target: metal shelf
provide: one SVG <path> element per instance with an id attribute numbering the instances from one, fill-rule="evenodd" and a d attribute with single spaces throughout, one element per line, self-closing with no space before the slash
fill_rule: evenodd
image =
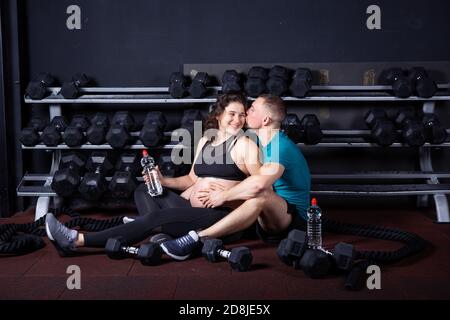
<path id="1" fill-rule="evenodd" d="M 136 87 L 132 88 L 110 87 L 93 87 L 80 89 L 81 96 L 76 99 L 66 99 L 59 94 L 60 87 L 52 87 L 47 89 L 51 94 L 47 97 L 41 100 L 33 100 L 26 96 L 24 97 L 25 103 L 42 104 L 83 104 L 88 103 L 92 104 L 101 103 L 138 104 L 179 104 L 202 103 L 211 103 L 216 101 L 216 96 L 220 93 L 222 88 L 218 86 L 208 88 L 209 92 L 208 96 L 200 99 L 189 97 L 178 99 L 170 97 L 168 87 Z M 439 84 L 439 90 L 436 95 L 430 98 L 421 98 L 416 96 L 412 96 L 408 98 L 398 98 L 393 96 L 389 93 L 391 86 L 313 86 L 307 97 L 299 98 L 289 96 L 281 97 L 286 101 L 435 101 L 450 100 L 450 96 L 448 91 L 450 84 Z"/>
<path id="2" fill-rule="evenodd" d="M 378 145 L 374 143 L 366 142 L 322 142 L 315 145 L 306 145 L 302 143 L 298 143 L 297 146 L 320 147 L 326 147 L 333 148 L 338 147 L 361 148 L 373 147 L 382 148 L 398 147 L 407 148 L 420 148 L 418 147 L 412 147 L 405 145 L 401 143 L 395 143 L 388 147 L 383 147 Z M 90 150 L 116 150 L 108 144 L 98 145 L 94 145 L 87 143 L 77 147 L 70 147 L 65 144 L 61 144 L 53 147 L 49 147 L 41 143 L 31 147 L 22 145 L 22 149 L 35 150 L 77 150 L 81 149 Z M 152 149 L 185 149 L 190 148 L 190 146 L 178 145 L 163 145 L 161 146 L 152 147 Z M 136 150 L 149 149 L 142 144 L 134 144 L 120 149 L 126 150 L 127 149 Z M 431 144 L 427 143 L 421 147 L 433 147 L 437 148 L 442 147 L 450 147 L 450 142 L 446 142 L 441 144 Z"/>
<path id="3" fill-rule="evenodd" d="M 450 146 L 450 141 L 437 145 L 427 143 L 418 149 L 421 172 L 376 172 L 329 174 L 313 174 L 312 178 L 319 181 L 326 180 L 342 181 L 349 180 L 399 180 L 424 179 L 422 184 L 365 185 L 361 184 L 337 185 L 313 185 L 311 194 L 328 195 L 370 196 L 417 195 L 417 206 L 428 206 L 429 195 L 433 197 L 436 208 L 438 222 L 450 222 L 450 216 L 446 194 L 450 193 L 450 184 L 439 184 L 439 179 L 445 179 L 450 178 L 450 173 L 440 172 L 433 172 L 431 157 L 431 149 Z M 199 99 L 188 97 L 181 99 L 175 99 L 170 96 L 168 87 L 129 87 L 123 88 L 89 87 L 80 89 L 81 95 L 78 99 L 64 99 L 59 93 L 61 88 L 57 87 L 48 88 L 50 95 L 42 100 L 33 100 L 28 97 L 23 97 L 26 104 L 48 104 L 51 118 L 62 114 L 62 104 L 163 104 L 170 105 L 193 104 L 209 104 L 214 103 L 222 88 L 218 86 L 208 88 L 208 93 L 205 98 Z M 407 98 L 398 98 L 392 95 L 392 86 L 313 86 L 306 98 L 299 98 L 287 96 L 281 98 L 286 101 L 303 102 L 315 101 L 332 102 L 422 102 L 424 112 L 434 113 L 436 101 L 450 101 L 450 83 L 438 84 L 439 90 L 436 95 L 428 99 L 415 96 Z M 113 149 L 109 144 L 93 145 L 88 143 L 78 147 L 69 147 L 64 144 L 53 147 L 48 147 L 42 144 L 31 147 L 22 146 L 23 149 L 44 150 L 53 150 L 53 162 L 49 175 L 25 175 L 17 188 L 17 196 L 39 196 L 36 210 L 36 220 L 47 212 L 50 199 L 57 199 L 57 195 L 50 187 L 53 174 L 58 167 L 61 150 L 78 149 Z M 384 148 L 362 137 L 370 137 L 370 130 L 323 130 L 324 136 L 321 143 L 307 147 L 320 147 L 341 148 L 346 147 L 369 148 L 373 147 Z M 191 148 L 191 147 L 179 143 L 155 147 L 159 149 Z M 123 149 L 142 149 L 147 148 L 138 140 L 132 145 Z M 390 147 L 410 147 L 397 142 Z M 139 135 L 136 131 L 131 135 Z M 300 142 L 298 146 L 304 146 Z"/>
<path id="4" fill-rule="evenodd" d="M 368 184 L 354 185 L 331 185 L 324 184 L 316 185 L 317 189 L 313 187 L 311 192 L 314 194 L 327 195 L 418 195 L 441 194 L 446 194 L 450 193 L 449 185 L 443 184 L 430 185 L 422 182 L 422 184 L 372 185 Z M 318 180 L 327 179 L 332 180 L 361 179 L 418 179 L 441 178 L 450 178 L 450 172 L 431 173 L 417 172 L 370 172 L 366 173 L 328 174 L 312 174 L 312 180 Z M 54 197 L 58 195 L 51 189 L 52 176 L 43 174 L 26 174 L 22 179 L 17 189 L 17 195 L 34 197 L 39 196 Z M 26 185 L 29 183 L 39 183 L 42 185 Z M 137 181 L 143 181 L 142 177 L 138 176 Z M 106 181 L 110 181 L 113 177 L 106 177 Z M 348 190 L 356 187 L 360 190 Z"/>
<path id="5" fill-rule="evenodd" d="M 307 146 L 316 147 L 381 147 L 373 143 L 365 141 L 361 136 L 370 137 L 371 131 L 369 130 L 321 130 L 324 136 L 323 141 L 316 145 L 309 145 Z M 78 147 L 70 147 L 63 143 L 57 146 L 50 147 L 41 143 L 34 146 L 26 146 L 22 145 L 22 149 L 31 149 L 42 150 L 47 149 L 51 150 L 82 149 L 97 149 L 101 150 L 114 149 L 107 143 L 100 145 L 93 145 L 88 142 Z M 182 149 L 190 147 L 179 142 L 175 144 L 167 144 L 150 148 L 154 149 Z M 143 149 L 148 148 L 137 139 L 137 142 L 131 145 L 125 147 L 122 149 Z M 450 142 L 445 142 L 439 145 L 435 144 L 425 144 L 426 147 L 450 147 Z M 391 147 L 409 147 L 401 143 L 394 143 Z M 139 137 L 140 132 L 130 132 L 130 135 L 134 137 Z M 341 137 L 334 140 L 339 139 L 343 140 L 344 138 L 349 141 L 334 141 L 330 137 Z M 171 137 L 171 132 L 164 132 L 165 137 Z M 450 137 L 450 129 L 447 129 L 447 131 Z M 297 145 L 304 145 L 302 142 Z"/>
<path id="6" fill-rule="evenodd" d="M 65 144 L 61 144 L 57 146 L 50 147 L 45 145 L 41 143 L 31 147 L 22 145 L 22 149 L 46 150 L 77 150 L 81 149 L 88 150 L 86 149 L 93 150 L 118 150 L 109 145 L 110 144 L 94 145 L 88 143 L 75 147 L 70 147 Z M 152 149 L 185 149 L 190 148 L 190 146 L 178 145 L 163 145 L 161 146 L 152 147 Z M 135 144 L 131 145 L 119 149 L 122 150 L 130 149 L 135 150 L 149 149 L 145 145 L 137 143 L 139 144 Z"/>

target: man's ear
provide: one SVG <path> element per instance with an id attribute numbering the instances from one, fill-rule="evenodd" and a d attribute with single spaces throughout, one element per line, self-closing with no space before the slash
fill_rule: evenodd
<path id="1" fill-rule="evenodd" d="M 271 123 L 271 118 L 269 116 L 265 116 L 262 121 L 263 125 L 266 126 Z"/>

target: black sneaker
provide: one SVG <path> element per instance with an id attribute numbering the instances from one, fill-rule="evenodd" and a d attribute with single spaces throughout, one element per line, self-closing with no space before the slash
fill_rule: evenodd
<path id="1" fill-rule="evenodd" d="M 161 245 L 161 247 L 165 253 L 171 257 L 176 260 L 185 260 L 190 257 L 192 253 L 200 243 L 198 234 L 194 231 L 190 231 L 188 234 L 179 238 L 163 242 Z"/>
<path id="2" fill-rule="evenodd" d="M 67 227 L 57 220 L 55 216 L 51 213 L 47 213 L 45 223 L 45 227 L 48 238 L 50 239 L 55 246 L 58 252 L 62 256 L 69 256 L 75 254 L 75 242 L 77 238 L 78 234 L 77 230 L 67 228 Z"/>
<path id="3" fill-rule="evenodd" d="M 150 243 L 154 243 L 161 244 L 164 242 L 171 240 L 173 240 L 173 239 L 170 235 L 163 233 L 158 233 L 154 235 L 153 235 L 149 240 Z"/>

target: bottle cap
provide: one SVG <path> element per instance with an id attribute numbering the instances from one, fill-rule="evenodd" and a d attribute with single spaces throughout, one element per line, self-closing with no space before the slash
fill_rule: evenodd
<path id="1" fill-rule="evenodd" d="M 312 198 L 311 201 L 311 206 L 317 206 L 317 202 L 316 198 Z"/>
<path id="2" fill-rule="evenodd" d="M 142 152 L 142 155 L 145 157 L 149 156 L 148 155 L 147 149 L 146 151 L 145 148 Z"/>

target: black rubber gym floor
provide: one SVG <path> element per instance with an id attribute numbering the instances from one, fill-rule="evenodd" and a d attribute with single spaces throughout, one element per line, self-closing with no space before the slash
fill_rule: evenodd
<path id="1" fill-rule="evenodd" d="M 254 263 L 250 271 L 242 273 L 232 271 L 227 262 L 223 262 L 212 264 L 200 257 L 177 263 L 165 256 L 162 265 L 150 267 L 141 265 L 139 261 L 131 259 L 119 260 L 111 260 L 104 255 L 94 252 L 81 256 L 61 259 L 47 238 L 45 248 L 27 255 L 12 257 L 0 257 L 0 299 L 205 299 L 272 299 L 276 300 L 295 299 L 307 300 L 312 299 L 449 299 L 450 295 L 450 225 L 433 223 L 434 215 L 433 210 L 421 211 L 414 209 L 377 210 L 336 208 L 325 211 L 329 218 L 356 223 L 373 224 L 397 228 L 416 233 L 430 242 L 431 246 L 419 255 L 389 266 L 381 266 L 381 290 L 370 290 L 366 288 L 356 292 L 346 291 L 343 287 L 343 278 L 334 276 L 319 280 L 309 279 L 301 271 L 295 270 L 281 263 L 276 254 L 276 246 L 266 244 L 254 239 L 243 239 L 234 245 L 246 245 L 253 251 Z M 402 244 L 387 241 L 332 234 L 325 234 L 324 239 L 324 247 L 331 248 L 339 241 L 345 241 L 353 244 L 359 249 L 394 250 Z M 69 265 L 78 265 L 81 270 L 81 290 L 69 290 L 65 285 L 69 276 L 66 272 Z M 33 221 L 33 211 L 29 210 L 8 219 L 0 219 L 0 223 L 21 223 Z M 98 218 L 107 218 L 102 214 L 93 213 L 88 216 Z"/>

